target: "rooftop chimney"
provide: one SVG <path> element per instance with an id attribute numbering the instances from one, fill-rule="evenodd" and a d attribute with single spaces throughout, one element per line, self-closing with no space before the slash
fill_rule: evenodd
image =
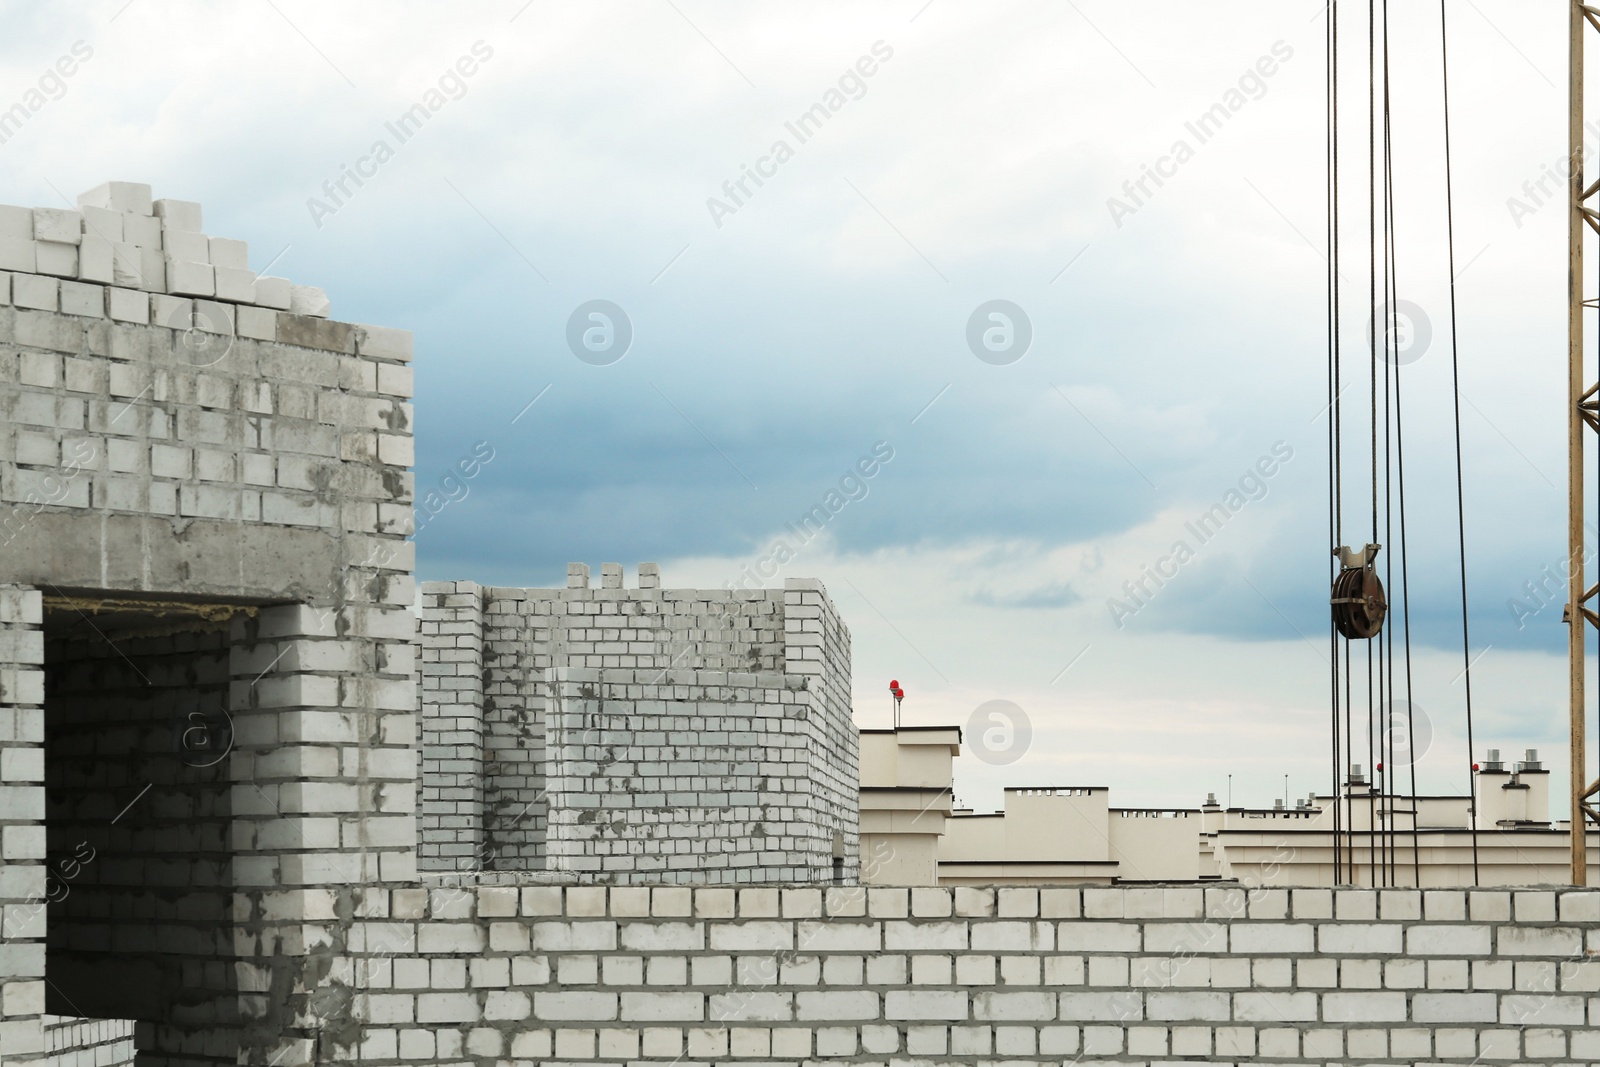
<path id="1" fill-rule="evenodd" d="M 1500 756 L 1500 750 L 1496 748 L 1487 749 L 1487 757 L 1482 766 L 1482 770 L 1487 771 L 1504 771 L 1504 766 Z"/>

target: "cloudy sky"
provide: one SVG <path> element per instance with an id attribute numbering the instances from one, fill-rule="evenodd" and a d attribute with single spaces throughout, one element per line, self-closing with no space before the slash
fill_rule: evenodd
<path id="1" fill-rule="evenodd" d="M 989 700 L 1021 707 L 1033 736 L 1014 763 L 959 762 L 957 797 L 981 808 L 998 804 L 1000 785 L 1105 784 L 1121 806 L 1194 805 L 1210 790 L 1255 805 L 1328 787 L 1327 486 L 1323 21 L 1317 1 L 1132 6 L 1104 1 L 747 5 L 684 1 L 319 4 L 293 0 L 216 4 L 116 0 L 80 6 L 0 3 L 0 107 L 44 100 L 0 147 L 0 202 L 52 205 L 108 178 L 149 182 L 159 195 L 203 201 L 208 233 L 248 239 L 254 266 L 329 290 L 335 317 L 416 331 L 418 494 L 448 501 L 417 534 L 421 577 L 561 585 L 567 561 L 660 561 L 668 585 L 721 586 L 758 565 L 798 519 L 839 491 L 824 531 L 773 572 L 823 579 L 853 632 L 857 722 L 887 725 L 889 678 L 905 685 L 908 724 L 964 724 Z M 1564 554 L 1564 214 L 1522 191 L 1564 154 L 1565 6 L 1554 1 L 1469 0 L 1449 7 L 1463 436 L 1477 747 L 1537 748 L 1559 766 L 1565 731 L 1561 608 L 1509 604 Z M 1419 307 L 1431 339 L 1405 368 L 1414 699 L 1432 728 L 1420 783 L 1431 791 L 1465 788 L 1437 11 L 1398 16 L 1391 36 L 1399 295 Z M 1123 591 L 1183 540 L 1194 554 L 1141 605 Z M 1358 253 L 1342 328 L 1359 360 L 1370 311 Z M 1204 545 L 1186 527 L 1243 482 L 1242 504 Z M 450 478 L 457 461 L 487 447 L 494 456 L 464 487 Z M 1365 540 L 1363 478 L 1351 477 L 1346 520 Z M 79 41 L 93 53 L 62 83 L 45 75 Z M 1188 127 L 1220 102 L 1229 118 L 1202 142 Z M 1365 82 L 1350 65 L 1345 107 L 1364 107 Z M 999 299 L 1022 311 L 994 321 L 980 306 Z M 622 311 L 592 321 L 583 305 L 599 299 Z M 1168 175 L 1130 196 L 1148 166 Z"/>

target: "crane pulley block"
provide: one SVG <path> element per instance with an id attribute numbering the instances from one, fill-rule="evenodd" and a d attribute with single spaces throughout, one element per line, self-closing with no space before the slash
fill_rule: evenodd
<path id="1" fill-rule="evenodd" d="M 1333 551 L 1340 562 L 1341 568 L 1333 583 L 1330 602 L 1334 624 L 1341 635 L 1350 640 L 1364 640 L 1373 638 L 1381 631 L 1388 607 L 1385 593 L 1373 563 L 1382 545 L 1367 544 L 1360 551 L 1341 546 Z"/>

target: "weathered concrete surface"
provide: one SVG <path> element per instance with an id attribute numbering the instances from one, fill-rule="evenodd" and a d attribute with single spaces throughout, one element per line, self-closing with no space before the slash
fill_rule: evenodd
<path id="1" fill-rule="evenodd" d="M 24 519 L 16 537 L 3 550 L 7 580 L 42 588 L 112 590 L 275 601 L 326 602 L 339 590 L 343 563 L 340 541 L 327 531 L 108 513 L 87 524 L 77 515 L 52 511 L 29 517 L 25 508 L 0 508 L 0 529 L 11 516 Z"/>

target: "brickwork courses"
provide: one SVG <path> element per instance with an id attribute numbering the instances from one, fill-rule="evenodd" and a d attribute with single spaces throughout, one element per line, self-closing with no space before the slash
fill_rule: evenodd
<path id="1" fill-rule="evenodd" d="M 349 891 L 353 921 L 331 925 L 332 976 L 361 977 L 347 998 L 362 1027 L 321 1053 L 332 1061 L 375 1063 L 679 1064 L 765 1063 L 984 1064 L 1220 1062 L 1584 1063 L 1600 1060 L 1600 1032 L 1589 1021 L 1600 1002 L 1600 891 L 1242 889 L 1237 887 L 975 888 L 443 887 Z"/>
<path id="2" fill-rule="evenodd" d="M 819 582 L 791 579 L 784 589 L 750 591 L 661 589 L 658 567 L 641 564 L 639 588 L 625 589 L 620 565 L 604 565 L 601 588 L 591 588 L 588 565 L 572 564 L 566 589 L 506 589 L 465 582 L 423 583 L 421 616 L 423 753 L 420 863 L 425 869 L 549 873 L 574 882 L 816 883 L 856 877 L 856 737 L 849 713 L 848 633 Z"/>

